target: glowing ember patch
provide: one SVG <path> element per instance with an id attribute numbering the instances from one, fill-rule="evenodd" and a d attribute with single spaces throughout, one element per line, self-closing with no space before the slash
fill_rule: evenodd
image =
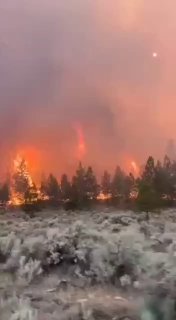
<path id="1" fill-rule="evenodd" d="M 111 199 L 111 194 L 107 194 L 101 193 L 97 196 L 97 200 L 102 200 L 103 201 Z"/>

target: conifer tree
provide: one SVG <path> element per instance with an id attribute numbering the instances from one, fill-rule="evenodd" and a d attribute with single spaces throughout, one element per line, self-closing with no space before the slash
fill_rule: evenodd
<path id="1" fill-rule="evenodd" d="M 101 181 L 101 189 L 102 193 L 106 196 L 110 194 L 111 192 L 111 175 L 106 171 L 105 170 Z"/>
<path id="2" fill-rule="evenodd" d="M 63 174 L 61 178 L 61 196 L 63 201 L 69 200 L 71 197 L 71 185 L 66 174 Z"/>
<path id="3" fill-rule="evenodd" d="M 85 186 L 87 199 L 91 200 L 95 200 L 97 197 L 99 192 L 99 188 L 96 177 L 91 166 L 89 166 L 86 172 L 85 177 Z"/>

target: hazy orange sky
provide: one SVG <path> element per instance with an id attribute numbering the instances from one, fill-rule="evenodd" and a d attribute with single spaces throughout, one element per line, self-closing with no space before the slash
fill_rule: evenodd
<path id="1" fill-rule="evenodd" d="M 51 171 L 59 175 L 63 171 L 72 171 L 78 159 L 77 152 L 79 139 L 75 124 L 79 125 L 84 134 L 86 149 L 83 160 L 93 165 L 100 171 L 106 168 L 114 168 L 117 163 L 123 164 L 133 160 L 142 163 L 150 153 L 159 158 L 164 155 L 169 138 L 176 139 L 176 109 L 175 105 L 176 95 L 176 66 L 175 62 L 176 50 L 175 36 L 176 32 L 176 0 L 38 0 L 0 0 L 0 146 L 2 167 L 4 168 L 15 153 L 21 150 L 31 162 L 34 172 Z M 153 57 L 153 52 L 157 52 L 157 57 Z"/>

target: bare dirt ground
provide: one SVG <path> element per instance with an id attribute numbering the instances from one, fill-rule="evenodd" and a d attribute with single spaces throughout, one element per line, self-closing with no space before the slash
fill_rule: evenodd
<path id="1" fill-rule="evenodd" d="M 79 320 L 83 319 L 98 320 L 138 319 L 145 320 L 176 320 L 176 210 L 170 210 L 156 214 L 151 214 L 148 222 L 144 214 L 129 212 L 105 210 L 100 211 L 82 212 L 46 211 L 38 214 L 32 219 L 20 212 L 6 214 L 0 217 L 0 320 Z"/>

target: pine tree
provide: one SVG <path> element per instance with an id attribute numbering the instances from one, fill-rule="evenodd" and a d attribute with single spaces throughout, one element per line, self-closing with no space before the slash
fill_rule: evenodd
<path id="1" fill-rule="evenodd" d="M 40 188 L 40 194 L 41 200 L 44 200 L 48 199 L 48 194 L 47 189 L 48 191 L 47 184 L 47 180 L 44 174 L 42 177 Z"/>
<path id="2" fill-rule="evenodd" d="M 150 156 L 147 161 L 145 167 L 144 172 L 142 174 L 142 179 L 143 179 L 149 183 L 152 184 L 154 180 L 155 176 L 155 164 L 154 160 L 152 156 Z"/>
<path id="3" fill-rule="evenodd" d="M 85 181 L 86 195 L 89 200 L 95 200 L 97 197 L 99 192 L 99 188 L 96 177 L 93 171 L 92 167 L 89 166 L 86 172 L 85 177 Z"/>
<path id="4" fill-rule="evenodd" d="M 157 163 L 155 167 L 155 175 L 154 182 L 155 188 L 157 193 L 161 200 L 163 198 L 166 193 L 166 172 L 160 161 L 157 161 Z"/>
<path id="5" fill-rule="evenodd" d="M 0 201 L 2 204 L 6 204 L 10 199 L 10 190 L 9 185 L 7 182 L 3 184 L 0 188 Z"/>
<path id="6" fill-rule="evenodd" d="M 121 169 L 119 166 L 116 169 L 114 176 L 112 180 L 111 193 L 112 191 L 112 198 L 115 199 L 122 198 L 124 196 L 125 188 L 125 174 Z"/>
<path id="7" fill-rule="evenodd" d="M 156 172 L 155 165 L 153 157 L 150 156 L 147 161 L 144 171 L 142 174 L 142 176 L 139 180 L 138 187 L 138 191 L 137 204 L 140 210 L 143 210 L 147 212 L 154 209 L 159 206 L 160 206 L 160 199 L 156 189 Z"/>
<path id="8" fill-rule="evenodd" d="M 71 185 L 66 174 L 63 174 L 61 178 L 61 196 L 63 201 L 66 201 L 70 199 L 71 197 Z"/>
<path id="9" fill-rule="evenodd" d="M 171 201 L 173 201 L 176 195 L 176 165 L 174 161 L 172 162 L 168 156 L 165 156 L 163 164 L 164 183 L 164 193 L 167 199 Z"/>
<path id="10" fill-rule="evenodd" d="M 111 175 L 106 171 L 105 170 L 101 181 L 101 190 L 104 195 L 107 196 L 111 193 Z"/>
<path id="11" fill-rule="evenodd" d="M 61 194 L 60 187 L 56 178 L 53 174 L 50 174 L 47 180 L 46 185 L 46 193 L 49 198 L 51 201 L 52 203 L 52 201 L 57 202 L 60 200 L 61 196 Z"/>
<path id="12" fill-rule="evenodd" d="M 78 205 L 80 207 L 87 205 L 90 201 L 90 200 L 94 200 L 96 199 L 99 192 L 99 186 L 98 186 L 96 177 L 93 171 L 92 167 L 88 167 L 87 171 L 80 162 L 77 171 L 76 169 L 76 174 L 73 178 L 72 180 L 71 193 L 71 197 L 72 201 Z"/>
<path id="13" fill-rule="evenodd" d="M 80 207 L 85 205 L 87 202 L 88 198 L 87 194 L 86 175 L 86 171 L 84 167 L 83 167 L 81 163 L 80 162 L 78 168 L 76 171 L 75 177 L 74 175 L 72 179 L 71 192 L 71 200 Z"/>
<path id="14" fill-rule="evenodd" d="M 135 182 L 135 178 L 134 178 L 133 174 L 130 173 L 130 174 L 125 177 L 124 186 L 124 197 L 126 201 L 130 199 L 131 194 L 135 191 L 136 186 Z"/>
<path id="15" fill-rule="evenodd" d="M 33 184 L 32 180 L 28 171 L 27 164 L 25 160 L 25 159 L 18 158 L 15 162 L 15 168 L 14 173 L 12 179 L 12 193 L 13 197 L 18 204 L 19 202 L 19 204 L 24 202 L 24 199 L 25 193 Z"/>

